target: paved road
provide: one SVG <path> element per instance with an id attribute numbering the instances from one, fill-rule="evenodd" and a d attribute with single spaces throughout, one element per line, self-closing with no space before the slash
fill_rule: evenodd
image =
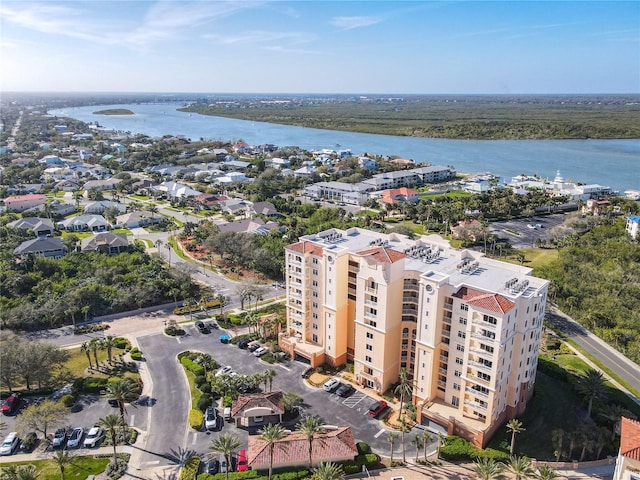
<path id="1" fill-rule="evenodd" d="M 616 373 L 625 381 L 638 391 L 640 391 L 640 366 L 636 364 L 599 338 L 590 332 L 568 316 L 553 306 L 549 306 L 546 317 L 549 322 L 558 330 L 565 334 L 573 340 L 586 351 L 595 357 L 607 367 Z"/>

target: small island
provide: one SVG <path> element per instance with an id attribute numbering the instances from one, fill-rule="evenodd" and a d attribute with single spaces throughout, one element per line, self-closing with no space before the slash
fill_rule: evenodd
<path id="1" fill-rule="evenodd" d="M 104 115 L 134 115 L 134 112 L 128 109 L 124 109 L 120 108 L 118 109 L 107 109 L 93 112 L 93 114 Z"/>

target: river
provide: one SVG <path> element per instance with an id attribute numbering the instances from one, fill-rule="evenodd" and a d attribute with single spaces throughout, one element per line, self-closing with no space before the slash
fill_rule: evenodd
<path id="1" fill-rule="evenodd" d="M 610 186 L 614 190 L 640 189 L 640 139 L 598 140 L 457 140 L 391 136 L 324 130 L 200 115 L 176 111 L 182 104 L 172 103 L 155 104 L 134 104 L 78 107 L 50 111 L 51 115 L 71 117 L 86 122 L 96 122 L 105 127 L 152 136 L 183 135 L 191 140 L 212 139 L 227 141 L 242 139 L 251 145 L 270 144 L 281 146 L 298 146 L 306 149 L 337 148 L 350 149 L 354 155 L 364 154 L 395 155 L 435 165 L 452 165 L 459 172 L 490 172 L 501 176 L 503 181 L 509 181 L 511 177 L 522 173 L 535 174 L 552 179 L 558 170 L 569 181 Z M 96 115 L 92 112 L 108 108 L 125 108 L 133 111 L 134 115 L 114 116 Z"/>

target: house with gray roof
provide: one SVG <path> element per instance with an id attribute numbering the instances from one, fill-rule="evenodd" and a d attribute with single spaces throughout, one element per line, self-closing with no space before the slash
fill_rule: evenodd
<path id="1" fill-rule="evenodd" d="M 84 209 L 84 213 L 89 214 L 102 214 L 106 210 L 110 208 L 115 209 L 120 213 L 126 212 L 126 206 L 121 203 L 109 200 L 99 200 L 87 204 Z"/>
<path id="2" fill-rule="evenodd" d="M 46 218 L 34 217 L 25 217 L 6 224 L 12 228 L 26 231 L 31 230 L 36 237 L 40 237 L 53 236 L 54 230 L 54 225 L 52 221 Z"/>
<path id="3" fill-rule="evenodd" d="M 60 238 L 40 237 L 35 239 L 22 242 L 19 246 L 15 248 L 13 253 L 23 258 L 30 256 L 59 259 L 67 252 L 67 248 Z"/>
<path id="4" fill-rule="evenodd" d="M 254 202 L 248 207 L 249 213 L 253 215 L 255 214 L 262 215 L 268 217 L 276 217 L 280 215 L 275 207 L 272 203 L 268 202 Z"/>
<path id="5" fill-rule="evenodd" d="M 257 235 L 266 235 L 273 230 L 280 228 L 277 223 L 271 221 L 265 222 L 260 218 L 254 218 L 252 219 L 246 219 L 219 225 L 218 226 L 219 231 L 222 232 L 249 233 Z"/>
<path id="6" fill-rule="evenodd" d="M 116 224 L 125 228 L 136 228 L 158 223 L 162 220 L 162 216 L 154 215 L 148 211 L 143 211 L 137 210 L 123 214 L 116 217 Z"/>
<path id="7" fill-rule="evenodd" d="M 106 190 L 114 190 L 117 184 L 123 181 L 122 179 L 112 177 L 107 179 L 101 180 L 91 180 L 86 182 L 83 186 L 84 189 L 87 190 L 94 188 L 101 191 Z"/>
<path id="8" fill-rule="evenodd" d="M 79 216 L 69 218 L 57 223 L 59 227 L 68 231 L 73 231 L 80 232 L 87 231 L 98 232 L 107 231 L 110 226 L 109 222 L 101 215 L 81 215 Z"/>
<path id="9" fill-rule="evenodd" d="M 125 234 L 115 234 L 111 232 L 103 232 L 83 239 L 81 249 L 82 252 L 89 252 L 94 251 L 107 254 L 112 255 L 127 251 L 129 248 L 129 242 Z"/>

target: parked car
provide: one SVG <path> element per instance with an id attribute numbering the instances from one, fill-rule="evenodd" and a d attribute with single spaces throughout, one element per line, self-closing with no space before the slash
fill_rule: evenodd
<path id="1" fill-rule="evenodd" d="M 254 356 L 259 357 L 267 353 L 270 350 L 266 347 L 262 346 L 255 350 L 253 353 Z"/>
<path id="2" fill-rule="evenodd" d="M 98 444 L 102 439 L 105 435 L 105 431 L 99 426 L 94 426 L 88 432 L 83 444 L 85 448 L 92 448 L 98 445 Z"/>
<path id="3" fill-rule="evenodd" d="M 323 389 L 327 392 L 332 392 L 338 388 L 340 386 L 341 382 L 336 378 L 331 378 L 331 379 L 325 382 L 323 386 Z"/>
<path id="4" fill-rule="evenodd" d="M 196 328 L 202 333 L 210 333 L 209 327 L 203 322 L 199 320 L 195 322 L 195 324 Z"/>
<path id="5" fill-rule="evenodd" d="M 17 392 L 13 393 L 2 403 L 1 410 L 4 415 L 10 415 L 15 413 L 19 408 L 21 401 L 21 394 Z"/>
<path id="6" fill-rule="evenodd" d="M 19 438 L 17 432 L 10 432 L 0 446 L 0 455 L 12 455 L 18 446 L 19 444 Z"/>
<path id="7" fill-rule="evenodd" d="M 302 378 L 309 378 L 313 373 L 315 369 L 312 367 L 308 367 L 302 374 Z"/>
<path id="8" fill-rule="evenodd" d="M 220 473 L 223 473 L 232 472 L 233 470 L 231 466 L 227 464 L 226 458 L 225 455 L 221 454 L 219 458 L 219 461 Z"/>
<path id="9" fill-rule="evenodd" d="M 32 452 L 37 442 L 37 436 L 35 432 L 28 432 L 24 437 L 21 442 L 19 447 L 21 451 L 26 452 Z"/>
<path id="10" fill-rule="evenodd" d="M 258 342 L 254 341 L 255 342 L 250 342 L 247 347 L 247 349 L 251 352 L 253 352 L 259 348 L 260 348 L 260 344 Z"/>
<path id="11" fill-rule="evenodd" d="M 77 427 L 73 429 L 73 430 L 67 441 L 66 447 L 69 449 L 72 448 L 77 448 L 80 446 L 82 438 L 84 435 L 84 431 L 82 427 Z"/>
<path id="12" fill-rule="evenodd" d="M 67 429 L 63 428 L 58 428 L 60 429 L 57 429 L 54 435 L 52 442 L 52 448 L 60 448 L 65 446 L 67 440 L 67 436 L 68 434 Z"/>
<path id="13" fill-rule="evenodd" d="M 240 450 L 238 454 L 237 460 L 236 471 L 240 472 L 249 470 L 248 469 L 247 457 L 247 453 L 246 450 Z"/>
<path id="14" fill-rule="evenodd" d="M 238 348 L 242 349 L 246 349 L 251 341 L 247 338 L 244 338 L 237 342 L 237 344 Z"/>
<path id="15" fill-rule="evenodd" d="M 341 397 L 346 397 L 350 395 L 354 392 L 354 388 L 351 384 L 345 383 L 341 385 L 340 386 L 336 391 L 335 394 Z"/>
<path id="16" fill-rule="evenodd" d="M 233 371 L 231 366 L 227 365 L 220 368 L 218 370 L 215 375 L 217 377 L 223 375 L 228 375 L 232 373 L 232 371 Z"/>
<path id="17" fill-rule="evenodd" d="M 217 413 L 214 407 L 209 407 L 206 409 L 205 416 L 205 428 L 208 430 L 212 430 L 216 428 L 217 424 Z"/>
<path id="18" fill-rule="evenodd" d="M 384 400 L 379 400 L 370 406 L 369 411 L 368 409 L 368 414 L 374 417 L 376 417 L 383 411 L 387 408 L 387 402 Z"/>
<path id="19" fill-rule="evenodd" d="M 209 474 L 210 475 L 214 475 L 218 473 L 220 466 L 220 462 L 216 459 L 212 459 L 207 462 L 205 466 L 205 473 Z"/>
<path id="20" fill-rule="evenodd" d="M 117 399 L 113 398 L 109 398 L 111 399 L 108 399 L 108 404 L 113 407 L 119 407 L 119 403 Z"/>
<path id="21" fill-rule="evenodd" d="M 224 344 L 228 344 L 230 340 L 230 337 L 227 335 L 221 335 L 219 338 L 220 342 Z"/>

